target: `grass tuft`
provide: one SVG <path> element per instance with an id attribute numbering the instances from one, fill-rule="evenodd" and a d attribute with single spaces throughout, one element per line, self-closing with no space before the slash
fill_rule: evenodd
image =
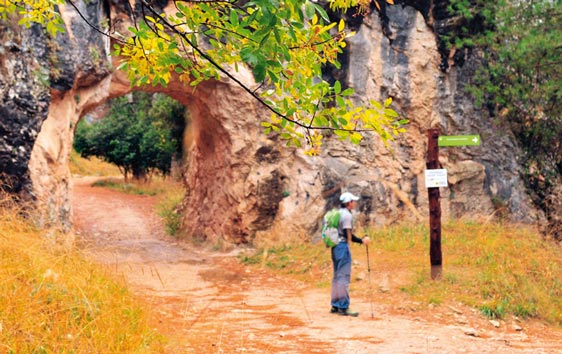
<path id="1" fill-rule="evenodd" d="M 161 190 L 159 201 L 156 207 L 158 215 L 163 219 L 166 233 L 174 237 L 178 238 L 181 224 L 181 213 L 182 203 L 185 196 L 185 187 L 179 182 L 172 181 L 170 180 Z"/>
<path id="2" fill-rule="evenodd" d="M 70 162 L 69 166 L 71 174 L 75 175 L 92 176 L 118 176 L 122 175 L 117 166 L 113 164 L 108 163 L 96 157 L 91 157 L 87 159 L 82 157 L 74 150 L 72 150 L 70 156 Z"/>
<path id="3" fill-rule="evenodd" d="M 161 194 L 163 191 L 160 187 L 153 183 L 137 181 L 124 182 L 121 178 L 106 178 L 95 181 L 91 186 L 98 187 L 103 187 L 113 189 L 124 193 L 136 195 L 144 195 L 153 196 Z"/>
<path id="4" fill-rule="evenodd" d="M 158 353 L 163 351 L 163 339 L 148 326 L 146 313 L 126 288 L 124 282 L 111 278 L 103 269 L 85 260 L 78 252 L 56 248 L 42 230 L 37 229 L 27 221 L 22 219 L 15 208 L 2 208 L 0 217 L 0 353 Z"/>

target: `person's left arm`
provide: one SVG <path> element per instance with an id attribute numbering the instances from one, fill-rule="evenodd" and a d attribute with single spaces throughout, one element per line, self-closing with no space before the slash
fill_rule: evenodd
<path id="1" fill-rule="evenodd" d="M 347 229 L 348 233 L 348 240 L 351 239 L 351 241 L 356 243 L 363 244 L 367 245 L 370 241 L 369 237 L 366 236 L 362 238 L 356 237 L 358 236 L 353 235 L 350 229 Z"/>
<path id="2" fill-rule="evenodd" d="M 363 238 L 360 238 L 355 235 L 352 234 L 351 237 L 351 241 L 356 243 L 363 244 Z"/>

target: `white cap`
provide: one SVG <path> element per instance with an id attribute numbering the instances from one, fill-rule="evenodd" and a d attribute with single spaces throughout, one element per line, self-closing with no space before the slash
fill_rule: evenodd
<path id="1" fill-rule="evenodd" d="M 350 202 L 359 200 L 359 197 L 352 194 L 353 193 L 348 192 L 344 192 L 340 197 L 340 201 L 345 204 Z"/>

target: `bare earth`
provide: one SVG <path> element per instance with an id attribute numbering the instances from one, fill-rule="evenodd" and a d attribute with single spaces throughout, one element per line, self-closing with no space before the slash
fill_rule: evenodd
<path id="1" fill-rule="evenodd" d="M 161 222 L 154 211 L 155 197 L 129 195 L 99 187 L 90 187 L 94 178 L 82 177 L 74 180 L 73 204 L 75 225 L 79 243 L 87 255 L 97 262 L 108 265 L 118 274 L 124 276 L 133 292 L 146 304 L 155 328 L 169 338 L 168 353 L 441 353 L 562 353 L 562 331 L 537 322 L 523 321 L 501 321 L 499 329 L 473 310 L 462 306 L 439 306 L 427 312 L 410 312 L 405 304 L 374 303 L 374 318 L 371 317 L 371 304 L 368 298 L 353 297 L 353 308 L 361 313 L 357 319 L 329 314 L 329 291 L 316 289 L 311 284 L 299 283 L 277 275 L 266 269 L 245 266 L 239 263 L 234 252 L 228 254 L 195 249 L 186 242 L 175 241 L 165 236 Z"/>

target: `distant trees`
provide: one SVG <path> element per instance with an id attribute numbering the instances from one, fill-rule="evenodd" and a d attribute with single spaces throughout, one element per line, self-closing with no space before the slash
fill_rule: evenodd
<path id="1" fill-rule="evenodd" d="M 181 143 L 185 122 L 185 109 L 181 104 L 165 95 L 141 93 L 134 92 L 132 96 L 119 98 L 112 100 L 109 114 L 104 118 L 93 123 L 82 121 L 76 127 L 74 146 L 75 150 L 85 157 L 95 156 L 118 166 L 126 180 L 131 174 L 134 179 L 142 179 L 156 171 L 166 174 L 170 173 L 172 160 L 179 157 L 181 153 Z"/>

